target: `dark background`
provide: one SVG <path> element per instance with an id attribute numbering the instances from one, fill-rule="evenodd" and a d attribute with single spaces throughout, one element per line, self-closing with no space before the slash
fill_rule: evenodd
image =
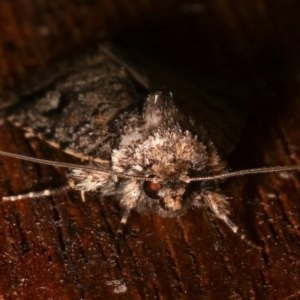
<path id="1" fill-rule="evenodd" d="M 116 234 L 122 212 L 117 204 L 109 199 L 100 200 L 98 195 L 90 196 L 84 204 L 75 192 L 54 197 L 0 204 L 0 259 L 1 293 L 5 299 L 98 299 L 102 298 L 119 299 L 297 299 L 300 293 L 299 173 L 283 173 L 269 175 L 258 175 L 232 179 L 224 185 L 224 193 L 230 196 L 231 218 L 246 235 L 248 239 L 261 246 L 261 251 L 253 248 L 231 232 L 222 222 L 210 220 L 201 209 L 192 210 L 180 218 L 167 219 L 132 213 L 124 240 L 116 241 Z M 235 127 L 241 138 L 228 159 L 232 169 L 258 166 L 299 164 L 300 116 L 299 89 L 299 3 L 295 0 L 280 3 L 264 0 L 240 1 L 236 0 L 186 1 L 41 1 L 4 1 L 0 1 L 0 86 L 2 91 L 16 88 L 35 74 L 44 70 L 60 59 L 81 52 L 101 39 L 111 39 L 138 60 L 158 86 L 165 82 L 167 88 L 175 89 L 179 105 L 199 121 L 200 101 L 196 101 L 200 88 L 235 108 L 243 122 L 236 122 Z M 0 194 L 5 195 L 40 190 L 63 181 L 63 172 L 3 157 L 0 161 Z M 0 130 L 0 149 L 34 156 L 63 159 L 62 153 L 52 151 L 41 142 L 25 140 L 21 131 L 2 123 Z M 205 113 L 206 117 L 221 128 L 225 126 L 225 117 Z M 188 94 L 190 101 L 183 103 L 181 92 L 187 90 L 188 83 L 193 87 Z"/>

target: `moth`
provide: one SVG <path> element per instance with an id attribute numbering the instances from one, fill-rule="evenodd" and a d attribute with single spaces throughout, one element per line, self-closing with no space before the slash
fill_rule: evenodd
<path id="1" fill-rule="evenodd" d="M 22 128 L 28 138 L 37 137 L 51 146 L 79 159 L 81 163 L 76 164 L 72 163 L 46 160 L 0 151 L 0 155 L 12 157 L 37 163 L 67 168 L 69 172 L 66 186 L 59 188 L 58 192 L 71 188 L 80 191 L 83 201 L 87 192 L 98 192 L 104 195 L 116 196 L 123 210 L 121 224 L 126 224 L 131 211 L 135 210 L 140 213 L 155 213 L 163 217 L 176 217 L 182 215 L 192 206 L 201 207 L 205 206 L 219 219 L 223 221 L 236 234 L 239 228 L 230 220 L 228 203 L 226 197 L 219 189 L 219 182 L 230 177 L 261 173 L 300 170 L 299 166 L 282 166 L 244 170 L 229 172 L 215 145 L 203 128 L 195 128 L 194 121 L 179 110 L 174 102 L 172 93 L 159 91 L 149 92 L 146 81 L 128 64 L 104 47 L 100 47 L 96 53 L 87 55 L 71 64 L 63 67 L 46 78 L 43 84 L 38 84 L 30 89 L 24 89 L 15 94 L 10 94 L 6 99 L 15 103 L 5 110 L 5 119 L 15 126 Z M 47 190 L 25 194 L 1 197 L 4 202 L 50 195 L 58 191 Z"/>

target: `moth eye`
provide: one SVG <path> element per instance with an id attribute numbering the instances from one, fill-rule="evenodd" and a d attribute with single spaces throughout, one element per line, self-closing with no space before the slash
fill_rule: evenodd
<path id="1" fill-rule="evenodd" d="M 143 188 L 146 195 L 153 199 L 156 199 L 161 198 L 158 195 L 159 190 L 161 189 L 161 185 L 158 183 L 150 181 L 145 181 L 143 184 Z"/>

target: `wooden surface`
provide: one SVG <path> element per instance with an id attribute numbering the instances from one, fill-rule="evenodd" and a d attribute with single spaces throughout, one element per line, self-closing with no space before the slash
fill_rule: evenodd
<path id="1" fill-rule="evenodd" d="M 168 219 L 132 213 L 124 237 L 117 239 L 116 235 L 122 212 L 113 199 L 103 199 L 98 195 L 90 195 L 84 204 L 75 192 L 37 200 L 2 203 L 0 207 L 0 294 L 5 299 L 298 299 L 300 295 L 300 175 L 296 173 L 261 175 L 232 179 L 223 185 L 224 193 L 230 196 L 231 218 L 252 242 L 260 246 L 261 250 L 253 248 L 231 232 L 222 222 L 213 221 L 200 209 L 193 209 L 180 218 Z M 41 1 L 1 1 L 0 6 L 0 18 L 1 88 L 15 86 L 35 71 L 45 68 L 53 61 L 96 41 L 103 31 L 124 45 L 143 47 L 155 58 L 168 64 L 178 64 L 211 87 L 213 82 L 236 82 L 237 86 L 246 85 L 252 108 L 239 143 L 228 159 L 233 169 L 258 166 L 300 164 L 300 108 L 298 83 L 299 77 L 299 26 L 296 0 L 280 5 L 261 0 L 253 1 L 204 1 L 192 9 L 171 1 L 163 7 L 158 1 L 134 1 L 129 5 L 106 1 L 93 1 L 76 6 L 67 0 L 59 4 Z M 62 171 L 2 157 L 0 161 L 0 195 L 11 195 L 60 185 L 65 179 Z M 63 159 L 62 153 L 51 151 L 42 142 L 25 140 L 21 131 L 2 123 L 0 130 L 0 149 L 41 157 Z M 101 7 L 111 2 L 110 11 Z"/>

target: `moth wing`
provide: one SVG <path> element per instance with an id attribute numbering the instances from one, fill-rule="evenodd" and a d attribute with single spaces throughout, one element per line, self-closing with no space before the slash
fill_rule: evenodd
<path id="1" fill-rule="evenodd" d="M 132 75 L 133 69 L 129 70 L 128 66 L 120 60 L 116 60 L 111 53 L 109 56 L 107 46 L 105 50 L 101 48 L 94 54 L 90 54 L 69 64 L 64 63 L 48 74 L 41 82 L 31 86 L 31 88 L 23 88 L 16 94 L 11 94 L 10 99 L 18 99 L 17 103 L 7 109 L 7 119 L 15 125 L 23 128 L 29 136 L 36 136 L 53 146 L 82 159 L 88 159 L 97 162 L 109 162 L 112 149 L 119 134 L 119 126 L 114 122 L 117 117 L 125 111 L 134 109 L 141 99 L 136 90 L 137 85 L 143 85 L 142 76 L 137 79 Z"/>

